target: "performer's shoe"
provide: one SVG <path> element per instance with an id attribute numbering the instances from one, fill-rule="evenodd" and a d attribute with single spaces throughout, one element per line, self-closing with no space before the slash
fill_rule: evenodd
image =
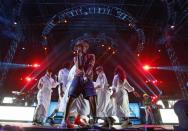
<path id="1" fill-rule="evenodd" d="M 125 120 L 127 121 L 124 121 L 121 125 L 122 128 L 126 128 L 132 125 L 133 124 L 128 121 L 130 120 Z"/>
<path id="2" fill-rule="evenodd" d="M 82 121 L 80 117 L 78 116 L 77 116 L 74 121 L 74 124 L 78 125 L 82 127 L 84 127 L 88 126 L 86 122 Z"/>
<path id="3" fill-rule="evenodd" d="M 55 124 L 54 119 L 52 117 L 48 117 L 47 119 L 48 123 L 52 126 Z"/>
<path id="4" fill-rule="evenodd" d="M 61 123 L 61 127 L 66 128 L 75 128 L 75 125 L 70 123 L 69 121 L 62 121 Z"/>
<path id="5" fill-rule="evenodd" d="M 33 125 L 41 126 L 45 124 L 44 123 L 36 120 L 34 120 L 32 124 Z"/>
<path id="6" fill-rule="evenodd" d="M 104 123 L 103 123 L 102 127 L 107 128 L 112 128 L 113 124 L 114 126 L 115 120 L 111 117 L 106 118 L 104 119 Z"/>

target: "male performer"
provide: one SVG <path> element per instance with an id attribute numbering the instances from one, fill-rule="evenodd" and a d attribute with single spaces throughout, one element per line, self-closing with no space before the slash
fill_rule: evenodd
<path id="1" fill-rule="evenodd" d="M 38 84 L 38 88 L 39 90 L 37 95 L 37 99 L 38 103 L 35 113 L 33 122 L 35 123 L 33 124 L 43 124 L 44 121 L 47 116 L 49 106 L 51 99 L 52 88 L 55 88 L 59 83 L 54 80 L 51 76 L 52 76 L 52 71 L 48 69 L 46 72 L 46 74 L 42 77 L 40 79 Z"/>
<path id="2" fill-rule="evenodd" d="M 63 107 L 63 97 L 65 92 L 67 88 L 67 86 L 66 86 L 68 81 L 68 77 L 70 68 L 70 63 L 66 62 L 66 64 L 65 62 L 61 70 L 59 71 L 58 76 L 58 82 L 60 83 L 58 87 L 58 90 L 59 98 L 57 107 L 48 118 L 50 122 L 50 124 L 54 124 L 53 118 L 55 114 L 59 111 L 63 112 L 62 108 L 63 109 L 62 105 Z"/>
<path id="3" fill-rule="evenodd" d="M 118 67 L 117 65 L 114 72 L 114 76 L 112 85 L 114 92 L 113 94 L 114 98 L 114 112 L 117 117 L 122 121 L 122 125 L 120 125 L 124 128 L 127 127 L 129 123 L 129 119 L 128 119 L 130 111 L 129 110 L 129 103 L 128 92 L 134 92 L 132 93 L 136 96 L 138 96 L 136 92 L 135 92 L 133 87 L 129 84 L 126 78 L 125 72 L 123 68 L 122 67 L 118 65 Z"/>
<path id="4" fill-rule="evenodd" d="M 69 90 L 68 97 L 69 95 L 68 101 L 66 107 L 65 116 L 61 124 L 62 127 L 73 128 L 74 128 L 74 125 L 69 122 L 68 118 L 69 114 L 72 104 L 77 97 L 81 94 L 83 95 L 83 97 L 89 100 L 89 101 L 91 112 L 92 117 L 93 115 L 93 119 L 94 125 L 97 121 L 96 114 L 96 92 L 94 88 L 94 86 L 92 82 L 93 73 L 93 69 L 95 62 L 95 55 L 93 54 L 88 54 L 87 51 L 89 47 L 89 44 L 85 41 L 81 40 L 76 43 L 74 48 L 77 53 L 77 54 L 74 58 L 74 62 L 76 66 L 76 73 L 73 80 Z"/>
<path id="5" fill-rule="evenodd" d="M 96 80 L 96 82 L 94 82 L 94 84 L 97 94 L 97 116 L 100 117 L 107 117 L 106 112 L 107 114 L 106 108 L 108 104 L 110 99 L 110 95 L 108 87 L 109 85 L 105 74 L 103 70 L 103 67 L 102 66 L 98 66 L 96 69 L 96 73 L 98 76 Z"/>
<path id="6" fill-rule="evenodd" d="M 145 107 L 145 123 L 148 124 L 149 122 L 149 116 L 151 119 L 153 125 L 155 123 L 153 114 L 152 109 L 151 105 L 152 107 L 152 101 L 151 97 L 147 94 L 143 94 L 143 103 Z"/>

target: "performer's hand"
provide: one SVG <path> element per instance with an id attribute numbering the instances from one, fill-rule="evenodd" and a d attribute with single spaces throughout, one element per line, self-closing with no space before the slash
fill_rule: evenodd
<path id="1" fill-rule="evenodd" d="M 110 97 L 111 99 L 115 97 L 115 94 L 114 91 Z"/>
<path id="2" fill-rule="evenodd" d="M 56 75 L 54 75 L 54 79 L 57 83 L 58 80 L 58 76 Z"/>
<path id="3" fill-rule="evenodd" d="M 62 92 L 60 94 L 62 98 L 64 95 L 64 91 L 60 91 Z"/>

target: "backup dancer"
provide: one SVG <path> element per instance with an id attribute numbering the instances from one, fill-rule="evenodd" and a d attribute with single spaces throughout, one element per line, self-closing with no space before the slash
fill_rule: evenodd
<path id="1" fill-rule="evenodd" d="M 103 70 L 103 67 L 102 66 L 98 66 L 96 69 L 96 73 L 98 76 L 96 80 L 96 82 L 94 82 L 94 86 L 96 90 L 97 96 L 97 116 L 100 117 L 107 117 L 107 111 L 106 109 L 108 104 L 110 100 L 110 94 L 108 81 L 105 74 Z"/>
<path id="2" fill-rule="evenodd" d="M 98 66 L 97 68 L 96 66 L 96 73 L 98 76 L 96 80 L 96 82 L 94 82 L 94 86 L 96 90 L 97 94 L 97 114 L 98 118 L 100 118 L 104 120 L 103 127 L 106 127 L 111 128 L 112 124 L 113 126 L 114 120 L 111 116 L 112 116 L 112 111 L 113 107 L 112 103 L 111 96 L 113 92 L 111 87 L 109 87 L 108 81 L 105 74 L 102 66 Z"/>
<path id="3" fill-rule="evenodd" d="M 54 124 L 53 118 L 54 116 L 58 111 L 63 112 L 62 107 L 63 101 L 62 103 L 63 97 L 67 87 L 68 77 L 70 68 L 70 64 L 68 62 L 64 64 L 62 69 L 58 72 L 58 82 L 60 83 L 58 87 L 58 93 L 59 95 L 58 104 L 56 108 L 48 118 L 50 120 L 50 124 Z"/>
<path id="4" fill-rule="evenodd" d="M 129 123 L 128 119 L 129 115 L 129 101 L 128 94 L 129 92 L 133 92 L 136 97 L 138 93 L 134 92 L 134 88 L 129 84 L 126 78 L 124 69 L 120 66 L 117 66 L 115 69 L 114 73 L 113 84 L 112 82 L 114 100 L 114 107 L 113 112 L 114 110 L 114 115 L 118 117 L 122 123 L 122 125 L 121 126 L 125 128 L 128 124 Z"/>
<path id="5" fill-rule="evenodd" d="M 78 56 L 74 57 L 74 62 L 76 66 L 76 73 L 69 89 L 68 96 L 69 96 L 68 99 L 66 107 L 65 116 L 61 124 L 62 127 L 74 128 L 74 125 L 70 123 L 68 119 L 69 113 L 71 109 L 73 103 L 76 98 L 81 94 L 83 95 L 83 97 L 89 100 L 89 103 L 91 111 L 91 115 L 93 116 L 93 123 L 94 125 L 97 121 L 96 114 L 96 93 L 92 80 L 93 73 L 93 69 L 95 62 L 95 55 L 91 54 L 87 54 L 87 51 L 89 47 L 89 45 L 87 42 L 83 41 L 78 41 L 76 44 L 74 49 L 76 50 Z"/>
<path id="6" fill-rule="evenodd" d="M 42 77 L 40 79 L 38 84 L 38 88 L 39 90 L 37 96 L 37 100 L 38 104 L 36 108 L 34 116 L 34 121 L 33 119 L 34 124 L 43 124 L 43 123 L 47 116 L 49 106 L 51 99 L 52 88 L 55 88 L 59 83 L 54 80 L 51 76 L 52 76 L 52 72 L 51 70 L 47 70 L 46 74 Z"/>

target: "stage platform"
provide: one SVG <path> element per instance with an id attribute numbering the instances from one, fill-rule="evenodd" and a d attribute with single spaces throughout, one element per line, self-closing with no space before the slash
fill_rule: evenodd
<path id="1" fill-rule="evenodd" d="M 81 131 L 86 130 L 90 131 L 107 130 L 115 130 L 136 131 L 163 131 L 167 130 L 168 131 L 172 131 L 174 130 L 173 125 L 134 125 L 130 126 L 127 128 L 122 129 L 120 125 L 115 125 L 114 124 L 113 129 L 103 128 L 80 128 L 68 129 L 62 128 L 57 125 L 53 126 L 53 127 L 49 125 L 40 126 L 32 125 L 32 123 L 16 122 L 0 122 L 1 127 L 5 128 L 6 131 L 59 131 L 68 130 Z"/>

